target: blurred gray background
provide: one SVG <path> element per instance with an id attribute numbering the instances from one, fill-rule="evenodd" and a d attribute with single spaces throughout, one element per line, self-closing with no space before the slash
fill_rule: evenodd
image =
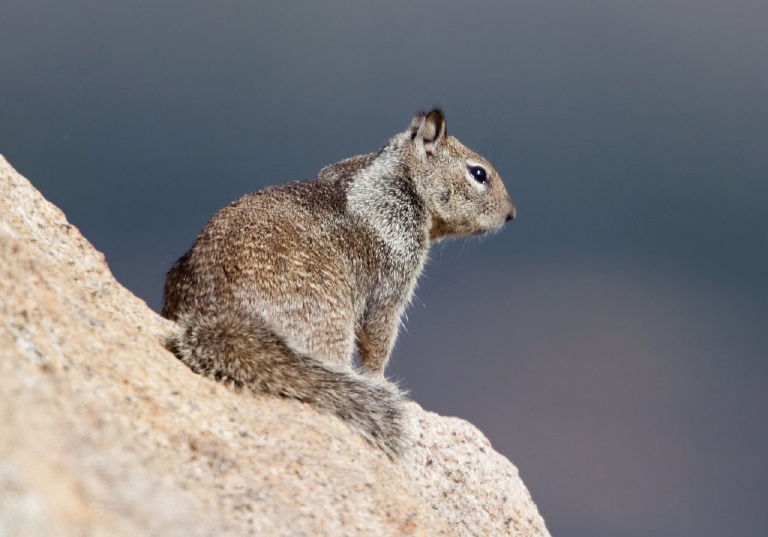
<path id="1" fill-rule="evenodd" d="M 764 0 L 504 1 L 256 2 L 2 0 L 0 19 L 0 151 L 104 253 L 118 280 L 159 310 L 164 273 L 215 211 L 239 196 L 269 184 L 313 176 L 324 165 L 355 154 L 373 152 L 407 126 L 413 113 L 437 104 L 445 109 L 450 133 L 492 160 L 518 205 L 518 218 L 495 236 L 436 245 L 389 370 L 426 409 L 471 420 L 518 466 L 553 535 L 579 537 L 670 535 L 762 535 L 768 523 L 768 3 Z"/>

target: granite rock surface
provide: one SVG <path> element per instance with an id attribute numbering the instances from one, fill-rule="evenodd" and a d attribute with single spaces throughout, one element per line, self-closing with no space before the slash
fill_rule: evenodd
<path id="1" fill-rule="evenodd" d="M 413 444 L 404 458 L 395 464 L 336 419 L 295 401 L 241 393 L 194 374 L 164 348 L 163 342 L 173 328 L 113 278 L 103 256 L 36 189 L 0 156 L 0 467 L 0 536 L 283 536 L 548 536 L 547 528 L 513 464 L 494 451 L 482 434 L 466 421 L 438 416 L 409 402 L 409 430 Z"/>

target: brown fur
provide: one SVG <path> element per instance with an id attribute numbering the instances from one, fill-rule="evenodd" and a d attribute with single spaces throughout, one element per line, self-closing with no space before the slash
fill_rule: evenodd
<path id="1" fill-rule="evenodd" d="M 166 277 L 164 315 L 177 321 L 181 328 L 171 344 L 178 357 L 196 372 L 258 391 L 302 400 L 325 412 L 338 416 L 393 457 L 402 452 L 402 392 L 382 376 L 396 338 L 402 313 L 410 300 L 431 243 L 446 237 L 475 235 L 496 229 L 515 216 L 515 209 L 498 175 L 487 161 L 447 134 L 443 112 L 435 110 L 415 116 L 408 130 L 393 137 L 378 153 L 354 157 L 323 168 L 315 179 L 270 187 L 244 196 L 218 212 L 202 231 L 190 251 L 180 258 Z M 353 371 L 352 360 L 356 350 L 364 372 Z M 486 175 L 483 183 L 469 172 L 480 167 Z"/>

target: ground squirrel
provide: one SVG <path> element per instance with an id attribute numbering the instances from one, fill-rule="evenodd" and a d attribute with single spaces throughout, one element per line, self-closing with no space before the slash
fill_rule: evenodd
<path id="1" fill-rule="evenodd" d="M 477 235 L 497 229 L 515 216 L 515 208 L 498 174 L 487 161 L 447 134 L 444 114 L 437 109 L 416 115 L 407 130 L 391 138 L 379 152 L 353 157 L 323 168 L 315 179 L 268 187 L 246 195 L 219 211 L 203 229 L 191 249 L 176 262 L 166 277 L 163 315 L 178 322 L 180 328 L 169 344 L 176 355 L 195 372 L 259 392 L 299 399 L 326 413 L 336 415 L 393 458 L 403 451 L 403 392 L 382 376 L 405 310 L 432 243 L 444 238 Z M 363 371 L 356 371 L 352 362 L 356 351 Z"/>

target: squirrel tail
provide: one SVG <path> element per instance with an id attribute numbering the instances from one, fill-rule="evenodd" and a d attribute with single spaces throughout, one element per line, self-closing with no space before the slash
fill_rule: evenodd
<path id="1" fill-rule="evenodd" d="M 216 315 L 182 314 L 177 320 L 180 328 L 169 343 L 169 349 L 196 373 L 254 391 L 296 399 L 309 404 L 321 412 L 339 417 L 370 442 L 395 459 L 403 452 L 403 419 L 405 394 L 396 385 L 353 372 L 293 351 L 279 335 L 257 320 L 232 314 Z"/>

